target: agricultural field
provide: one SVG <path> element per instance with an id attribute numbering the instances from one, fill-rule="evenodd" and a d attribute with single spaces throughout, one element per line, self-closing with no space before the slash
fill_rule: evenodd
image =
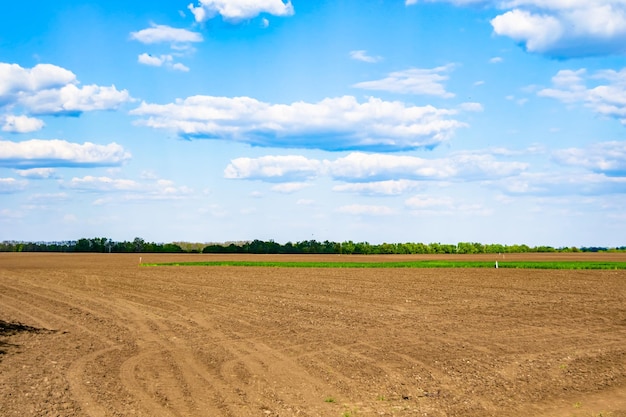
<path id="1" fill-rule="evenodd" d="M 622 269 L 626 254 L 542 254 L 398 256 L 67 254 L 0 253 L 0 416 L 92 416 L 389 416 L 626 417 L 626 270 Z M 574 262 L 608 265 L 607 269 L 539 269 L 530 264 L 507 267 L 510 262 L 551 262 L 562 265 Z M 439 264 L 437 268 L 406 267 L 406 263 L 419 261 L 499 263 L 499 269 Z M 313 262 L 318 264 L 280 266 L 274 262 Z M 181 262 L 225 262 L 184 267 Z M 395 262 L 393 269 L 381 264 Z"/>

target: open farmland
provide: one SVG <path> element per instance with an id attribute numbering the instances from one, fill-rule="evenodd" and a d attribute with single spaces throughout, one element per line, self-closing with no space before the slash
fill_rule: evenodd
<path id="1" fill-rule="evenodd" d="M 533 269 L 295 268 L 227 266 L 139 266 L 140 255 L 144 263 L 223 260 L 380 262 L 431 259 L 425 256 L 282 256 L 54 254 L 1 253 L 0 258 L 0 416 L 234 416 L 481 416 L 626 417 L 626 270 L 537 270 Z M 508 255 L 438 256 L 434 259 L 497 260 L 557 260 L 626 261 L 625 254 L 576 254 Z"/>

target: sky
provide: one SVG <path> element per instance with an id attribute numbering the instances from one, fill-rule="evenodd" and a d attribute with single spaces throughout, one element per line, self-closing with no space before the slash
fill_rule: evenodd
<path id="1" fill-rule="evenodd" d="M 257 0 L 13 1 L 3 2 L 0 17 L 0 240 L 50 241 L 97 237 L 125 240 L 216 242 L 272 239 L 280 243 L 309 240 L 444 243 L 471 242 L 563 246 L 623 246 L 626 231 L 626 0 Z"/>

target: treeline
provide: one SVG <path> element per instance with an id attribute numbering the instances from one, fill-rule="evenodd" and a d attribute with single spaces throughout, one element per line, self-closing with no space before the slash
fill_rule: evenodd
<path id="1" fill-rule="evenodd" d="M 179 245 L 172 243 L 159 243 L 147 242 L 141 238 L 136 238 L 132 241 L 125 241 L 119 242 L 106 238 L 82 238 L 76 241 L 36 242 L 4 241 L 0 243 L 0 252 L 80 252 L 103 253 L 181 253 L 185 252 Z"/>
<path id="2" fill-rule="evenodd" d="M 460 242 L 456 244 L 428 243 L 393 243 L 371 244 L 367 242 L 360 242 L 346 241 L 341 243 L 329 241 L 319 242 L 315 240 L 311 240 L 294 243 L 288 242 L 282 245 L 271 240 L 269 241 L 254 240 L 250 242 L 225 244 L 213 244 L 205 246 L 202 253 L 239 253 L 262 254 L 393 254 L 470 254 L 503 253 L 530 253 L 553 252 L 626 252 L 626 245 L 618 248 L 596 247 L 566 247 L 556 248 L 548 246 L 539 246 L 531 247 L 524 244 L 518 245 L 486 244 L 471 242 Z"/>
<path id="3" fill-rule="evenodd" d="M 472 242 L 460 242 L 456 244 L 428 243 L 393 243 L 371 244 L 367 242 L 356 242 L 350 241 L 338 242 L 309 240 L 293 243 L 280 244 L 272 240 L 266 241 L 257 240 L 242 242 L 205 244 L 184 242 L 164 243 L 147 242 L 138 237 L 131 241 L 117 242 L 107 238 L 83 238 L 76 241 L 44 242 L 5 241 L 0 243 L 0 252 L 82 252 L 105 253 L 230 253 L 253 254 L 419 254 L 467 254 L 512 253 L 571 252 L 626 252 L 626 246 L 610 248 L 604 247 L 562 247 L 517 245 L 487 244 Z"/>

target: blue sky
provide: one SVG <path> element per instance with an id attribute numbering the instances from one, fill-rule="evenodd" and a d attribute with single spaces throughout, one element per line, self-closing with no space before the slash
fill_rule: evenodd
<path id="1" fill-rule="evenodd" d="M 62 1 L 4 2 L 0 22 L 0 240 L 60 240 L 101 236 L 124 241 L 138 236 L 157 243 L 179 240 L 213 242 L 259 239 L 282 242 L 307 240 L 456 243 L 461 241 L 560 246 L 622 246 L 626 232 L 626 0 L 293 0 L 107 1 L 109 2 Z"/>

